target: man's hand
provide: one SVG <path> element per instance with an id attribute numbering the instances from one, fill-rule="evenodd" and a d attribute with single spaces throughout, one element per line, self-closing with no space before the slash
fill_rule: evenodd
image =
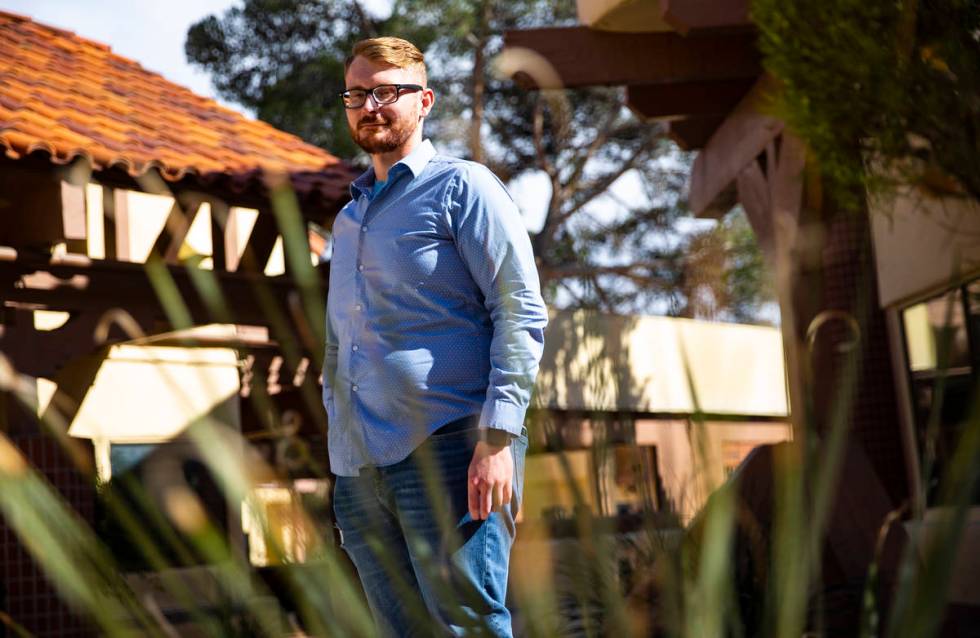
<path id="1" fill-rule="evenodd" d="M 512 495 L 512 483 L 514 472 L 513 458 L 509 446 L 495 446 L 481 440 L 476 446 L 468 471 L 467 485 L 468 489 L 468 507 L 471 518 L 475 520 L 486 520 L 492 511 L 499 511 L 503 504 L 510 502 Z"/>

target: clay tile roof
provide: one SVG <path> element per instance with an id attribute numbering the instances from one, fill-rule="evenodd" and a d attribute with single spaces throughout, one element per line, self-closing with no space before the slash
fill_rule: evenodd
<path id="1" fill-rule="evenodd" d="M 252 120 L 142 68 L 138 63 L 116 55 L 108 46 L 78 36 L 73 33 L 34 22 L 29 18 L 0 11 L 0 152 L 15 159 L 37 152 L 49 153 L 51 162 L 68 163 L 82 155 L 89 160 L 95 170 L 124 169 L 134 177 L 156 167 L 165 178 L 176 181 L 189 176 L 207 183 L 220 183 L 240 191 L 265 170 L 290 174 L 301 191 L 344 197 L 354 170 L 329 153 L 262 122 Z"/>

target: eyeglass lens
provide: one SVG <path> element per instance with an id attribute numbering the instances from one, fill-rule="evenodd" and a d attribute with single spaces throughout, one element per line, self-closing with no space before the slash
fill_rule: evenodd
<path id="1" fill-rule="evenodd" d="M 387 104 L 396 101 L 398 97 L 398 87 L 395 85 L 380 85 L 370 90 L 357 89 L 349 90 L 343 95 L 345 106 L 356 108 L 362 106 L 365 102 L 369 93 L 373 96 L 374 101 L 378 104 Z"/>

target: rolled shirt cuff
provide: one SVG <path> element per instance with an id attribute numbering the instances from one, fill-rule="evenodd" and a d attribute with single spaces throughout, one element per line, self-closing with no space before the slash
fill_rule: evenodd
<path id="1" fill-rule="evenodd" d="M 479 427 L 503 430 L 516 437 L 521 435 L 524 425 L 526 408 L 504 401 L 492 401 L 484 404 L 480 417 Z"/>

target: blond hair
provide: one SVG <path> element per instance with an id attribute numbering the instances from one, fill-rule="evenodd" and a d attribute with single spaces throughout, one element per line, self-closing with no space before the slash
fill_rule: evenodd
<path id="1" fill-rule="evenodd" d="M 423 53 L 412 43 L 401 38 L 388 36 L 362 40 L 356 43 L 345 62 L 345 73 L 355 59 L 360 56 L 377 63 L 383 63 L 400 68 L 413 70 L 419 73 L 424 86 L 426 82 L 426 71 Z"/>

